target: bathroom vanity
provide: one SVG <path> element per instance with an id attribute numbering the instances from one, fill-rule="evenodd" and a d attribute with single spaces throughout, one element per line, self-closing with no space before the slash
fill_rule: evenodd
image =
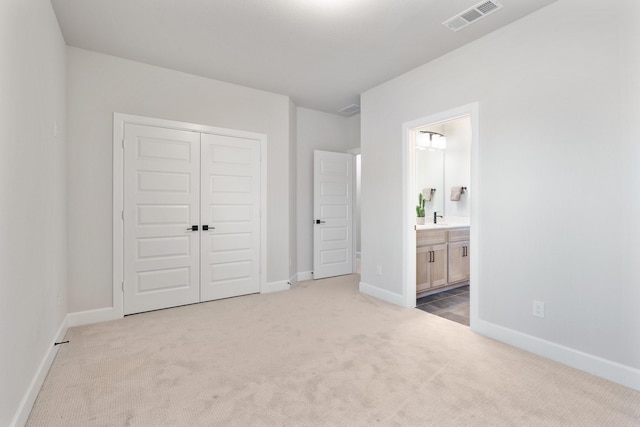
<path id="1" fill-rule="evenodd" d="M 467 284 L 470 278 L 469 249 L 469 240 L 470 230 L 468 225 L 451 225 L 430 224 L 416 226 L 416 295 L 420 297 L 443 290 L 453 288 Z"/>

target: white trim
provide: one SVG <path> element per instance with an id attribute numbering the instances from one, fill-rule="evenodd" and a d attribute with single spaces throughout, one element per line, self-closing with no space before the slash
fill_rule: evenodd
<path id="1" fill-rule="evenodd" d="M 298 282 L 304 281 L 313 280 L 313 276 L 312 271 L 307 271 L 303 272 L 298 272 L 297 275 Z"/>
<path id="2" fill-rule="evenodd" d="M 67 317 L 68 327 L 73 327 L 96 323 L 118 319 L 122 317 L 118 313 L 117 309 L 114 306 L 105 308 L 90 310 L 79 312 L 69 313 Z"/>
<path id="3" fill-rule="evenodd" d="M 12 420 L 9 425 L 11 427 L 17 427 L 25 425 L 41 388 L 51 367 L 59 348 L 55 343 L 61 341 L 66 334 L 68 328 L 67 323 L 67 318 L 65 317 L 62 322 L 40 364 L 20 403 Z"/>
<path id="4" fill-rule="evenodd" d="M 349 153 L 352 154 L 352 166 L 351 164 L 352 180 L 351 187 L 352 189 L 351 193 L 352 205 L 351 220 L 352 238 L 352 248 L 351 252 L 352 258 L 352 274 L 357 272 L 357 263 L 356 259 L 357 245 L 357 234 L 355 216 L 356 218 L 357 206 L 356 194 L 357 188 L 357 155 L 361 153 L 351 153 L 351 151 L 360 151 L 360 148 L 349 150 Z"/>
<path id="5" fill-rule="evenodd" d="M 123 304 L 123 296 L 124 264 L 123 257 L 124 231 L 122 213 L 124 206 L 124 152 L 122 145 L 125 123 L 197 132 L 208 134 L 228 136 L 258 140 L 260 144 L 261 191 L 260 242 L 260 292 L 271 292 L 273 287 L 266 282 L 267 266 L 267 160 L 267 135 L 259 133 L 229 129 L 191 123 L 117 113 L 114 113 L 113 120 L 113 298 L 112 302 L 114 312 L 113 317 L 105 320 L 110 320 L 124 317 Z M 86 315 L 91 319 L 94 315 Z"/>
<path id="6" fill-rule="evenodd" d="M 360 155 L 361 153 L 361 147 L 358 147 L 354 148 L 347 150 L 347 153 L 355 155 Z"/>
<path id="7" fill-rule="evenodd" d="M 415 185 L 415 142 L 412 129 L 470 115 L 472 135 L 471 146 L 471 172 L 470 185 L 473 189 L 474 194 L 480 194 L 479 170 L 479 103 L 475 102 L 463 106 L 404 123 L 402 127 L 403 136 L 402 149 L 402 168 L 404 172 L 402 177 L 403 199 L 403 243 L 402 256 L 403 260 L 402 281 L 402 298 L 399 305 L 409 308 L 415 307 L 416 290 L 415 286 L 416 256 L 415 215 L 413 194 Z M 470 289 L 470 319 L 471 327 L 474 331 L 474 325 L 478 320 L 478 307 L 479 271 L 480 261 L 478 252 L 479 220 L 479 197 L 472 197 L 470 201 L 471 206 L 470 229 L 471 252 L 470 257 L 470 273 L 472 285 Z"/>
<path id="8" fill-rule="evenodd" d="M 359 291 L 363 293 L 392 304 L 402 306 L 404 302 L 404 298 L 403 295 L 394 293 L 384 289 L 377 287 L 371 285 L 360 281 L 359 286 Z M 414 299 L 414 306 L 415 304 L 415 297 Z"/>
<path id="9" fill-rule="evenodd" d="M 294 275 L 290 277 L 289 282 L 290 286 L 292 287 L 296 284 L 298 283 L 298 276 L 299 275 L 295 274 Z"/>
<path id="10" fill-rule="evenodd" d="M 566 365 L 606 379 L 636 390 L 640 391 L 640 370 L 589 354 L 530 335 L 488 322 L 484 320 L 476 319 L 474 331 L 485 336 Z"/>
<path id="11" fill-rule="evenodd" d="M 275 281 L 277 282 L 272 282 L 266 283 L 266 287 L 265 285 L 261 290 L 261 293 L 266 293 L 277 292 L 281 291 L 288 290 L 291 288 L 290 282 L 288 281 Z"/>

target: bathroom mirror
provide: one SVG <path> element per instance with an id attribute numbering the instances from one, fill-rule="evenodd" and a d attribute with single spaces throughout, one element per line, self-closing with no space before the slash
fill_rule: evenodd
<path id="1" fill-rule="evenodd" d="M 430 150 L 416 149 L 416 163 L 415 167 L 416 173 L 416 180 L 415 203 L 417 206 L 418 200 L 418 193 L 427 188 L 436 189 L 432 194 L 431 201 L 427 201 L 425 205 L 425 216 L 427 223 L 436 211 L 440 215 L 444 215 L 444 192 L 445 194 L 444 180 L 445 150 Z"/>

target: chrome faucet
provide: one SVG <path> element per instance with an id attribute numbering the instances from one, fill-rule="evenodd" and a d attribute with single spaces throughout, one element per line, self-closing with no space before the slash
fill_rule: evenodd
<path id="1" fill-rule="evenodd" d="M 435 224 L 437 224 L 437 220 L 438 216 L 439 218 L 443 218 L 443 216 L 441 215 L 437 215 L 437 213 L 438 212 L 434 211 L 434 215 L 433 222 Z"/>

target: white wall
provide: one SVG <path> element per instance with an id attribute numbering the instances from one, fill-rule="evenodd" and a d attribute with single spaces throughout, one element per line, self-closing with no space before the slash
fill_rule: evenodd
<path id="1" fill-rule="evenodd" d="M 361 114 L 357 114 L 347 118 L 347 144 L 349 149 L 354 149 L 360 147 L 361 132 Z"/>
<path id="2" fill-rule="evenodd" d="M 59 332 L 64 332 L 67 307 L 66 265 L 65 102 L 65 45 L 49 0 L 7 0 L 0 3 L 0 192 L 0 351 L 0 425 L 7 426 L 24 423 L 55 352 L 53 343 Z M 54 135 L 55 123 L 59 131 Z"/>
<path id="3" fill-rule="evenodd" d="M 443 124 L 443 133 L 447 139 L 447 147 L 444 159 L 444 211 L 446 217 L 464 217 L 468 218 L 470 215 L 470 198 L 474 194 L 470 184 L 470 173 L 471 167 L 470 163 L 471 149 L 471 126 L 470 117 L 466 116 Z M 461 197 L 459 201 L 451 201 L 451 188 L 461 186 L 468 187 Z"/>
<path id="4" fill-rule="evenodd" d="M 69 311 L 76 312 L 112 306 L 112 114 L 116 112 L 264 133 L 268 138 L 267 229 L 267 282 L 281 282 L 285 284 L 289 277 L 289 207 L 290 103 L 287 97 L 83 50 L 69 47 L 67 80 L 69 127 L 68 131 L 69 251 Z"/>
<path id="5" fill-rule="evenodd" d="M 476 221 L 480 238 L 472 243 L 479 258 L 479 274 L 471 282 L 479 287 L 479 318 L 488 328 L 510 337 L 566 355 L 564 362 L 578 366 L 585 360 L 598 366 L 600 374 L 609 369 L 628 374 L 627 384 L 640 389 L 640 270 L 637 266 L 637 243 L 640 239 L 640 144 L 640 4 L 636 1 L 559 0 L 544 9 L 421 67 L 362 94 L 362 210 L 367 213 L 362 217 L 362 281 L 390 297 L 402 293 L 402 123 L 479 101 L 479 187 L 473 195 L 479 202 Z M 531 316 L 533 299 L 546 302 L 546 317 L 541 319 Z M 383 275 L 375 275 L 375 264 L 382 265 Z"/>
<path id="6" fill-rule="evenodd" d="M 317 150 L 341 152 L 347 152 L 356 141 L 354 120 L 350 125 L 350 118 L 304 108 L 297 107 L 297 197 L 298 271 L 304 279 L 313 270 L 313 151 Z"/>

